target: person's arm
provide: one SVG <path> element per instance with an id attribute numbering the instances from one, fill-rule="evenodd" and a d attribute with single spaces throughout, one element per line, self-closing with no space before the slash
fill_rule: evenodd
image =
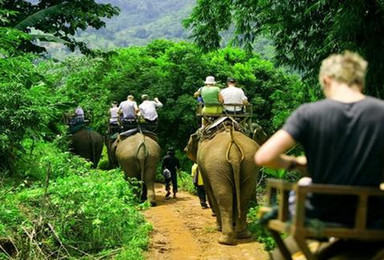
<path id="1" fill-rule="evenodd" d="M 136 102 L 135 101 L 134 106 L 135 114 L 137 115 L 139 112 L 140 111 L 138 107 Z"/>
<path id="2" fill-rule="evenodd" d="M 246 105 L 248 104 L 248 99 L 245 95 L 244 91 L 241 89 L 242 95 L 243 104 Z"/>
<path id="3" fill-rule="evenodd" d="M 301 172 L 301 173 L 305 173 L 306 171 L 307 162 L 305 157 L 297 157 L 285 155 L 284 152 L 294 146 L 296 142 L 290 134 L 284 130 L 278 130 L 270 139 L 265 142 L 255 154 L 254 159 L 257 165 L 266 167 L 274 169 L 284 169 L 291 170 L 295 169 Z"/>
<path id="4" fill-rule="evenodd" d="M 221 93 L 219 91 L 218 96 L 218 100 L 222 105 L 224 103 L 224 99 Z"/>
<path id="5" fill-rule="evenodd" d="M 155 99 L 154 97 L 155 106 L 156 108 L 160 108 L 164 106 L 163 105 L 159 100 L 157 97 Z"/>
<path id="6" fill-rule="evenodd" d="M 166 168 L 165 165 L 165 159 L 163 159 L 162 162 L 162 169 L 164 170 Z"/>

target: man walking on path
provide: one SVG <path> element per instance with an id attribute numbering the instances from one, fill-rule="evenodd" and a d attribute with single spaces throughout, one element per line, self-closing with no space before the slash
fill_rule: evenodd
<path id="1" fill-rule="evenodd" d="M 275 133 L 258 151 L 255 155 L 255 160 L 258 165 L 278 169 L 306 171 L 312 179 L 312 183 L 378 187 L 383 179 L 384 165 L 384 101 L 375 98 L 362 95 L 367 67 L 367 62 L 357 54 L 349 52 L 342 54 L 332 55 L 323 61 L 320 69 L 319 80 L 326 99 L 316 102 L 302 105 L 289 117 L 282 129 Z M 337 197 L 313 194 L 309 200 L 311 207 L 307 207 L 307 217 L 319 219 L 323 221 L 334 222 L 353 225 L 356 207 L 356 198 L 341 196 Z M 289 156 L 282 154 L 296 144 L 300 143 L 304 149 L 306 157 L 299 157 Z M 382 220 L 379 210 L 369 213 L 369 220 Z M 374 200 L 372 199 L 368 206 L 371 208 Z"/>
<path id="2" fill-rule="evenodd" d="M 170 183 L 172 182 L 173 193 L 173 197 L 176 198 L 176 193 L 178 192 L 177 179 L 177 172 L 180 166 L 179 161 L 175 156 L 175 152 L 173 148 L 169 148 L 167 154 L 163 159 L 162 166 L 162 170 L 168 169 L 171 173 L 171 178 L 165 180 L 166 187 L 165 187 L 167 192 L 166 194 L 166 199 L 167 197 L 168 199 L 171 194 L 170 189 Z"/>

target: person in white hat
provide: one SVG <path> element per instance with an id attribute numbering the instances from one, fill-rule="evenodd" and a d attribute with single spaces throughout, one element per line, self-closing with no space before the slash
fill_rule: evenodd
<path id="1" fill-rule="evenodd" d="M 216 82 L 214 77 L 212 76 L 207 76 L 205 82 L 205 86 L 195 92 L 194 96 L 196 97 L 200 95 L 202 98 L 204 102 L 204 107 L 202 111 L 203 114 L 218 114 L 222 113 L 222 108 L 221 104 L 223 103 L 223 98 L 221 94 L 220 93 L 220 88 L 216 86 Z"/>

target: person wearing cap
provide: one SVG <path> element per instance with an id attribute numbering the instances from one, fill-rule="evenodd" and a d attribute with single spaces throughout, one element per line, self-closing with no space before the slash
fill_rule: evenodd
<path id="1" fill-rule="evenodd" d="M 227 81 L 227 86 L 226 88 L 221 90 L 221 94 L 223 98 L 224 101 L 224 107 L 227 113 L 234 114 L 236 114 L 243 111 L 243 106 L 248 104 L 248 100 L 244 93 L 244 91 L 236 86 L 236 80 L 233 78 L 228 78 Z M 230 105 L 225 105 L 226 104 L 232 104 Z"/>
<path id="2" fill-rule="evenodd" d="M 172 181 L 172 183 L 173 197 L 176 198 L 176 193 L 178 192 L 177 179 L 177 172 L 180 166 L 179 160 L 176 158 L 174 148 L 170 147 L 167 152 L 167 155 L 163 158 L 162 163 L 162 170 L 168 169 L 171 173 L 171 178 L 165 180 L 166 198 L 168 198 L 171 194 L 170 189 L 170 185 Z"/>
<path id="3" fill-rule="evenodd" d="M 127 98 L 127 100 L 120 103 L 118 113 L 123 115 L 123 123 L 126 122 L 128 122 L 136 119 L 136 115 L 139 110 L 137 104 L 132 95 L 128 95 Z"/>
<path id="4" fill-rule="evenodd" d="M 349 185 L 358 186 L 379 187 L 383 180 L 384 164 L 384 102 L 376 98 L 366 96 L 362 93 L 364 86 L 368 63 L 358 54 L 350 52 L 346 52 L 342 54 L 334 54 L 322 61 L 319 74 L 319 81 L 326 99 L 311 103 L 301 105 L 287 120 L 282 129 L 277 132 L 261 146 L 255 155 L 255 161 L 258 165 L 276 169 L 296 170 L 310 177 L 313 184 Z M 324 221 L 353 225 L 356 212 L 356 199 L 352 196 L 334 196 L 328 197 L 313 193 L 309 200 L 311 207 L 306 206 L 306 216 Z M 376 207 L 374 212 L 370 211 L 368 215 L 371 221 L 379 220 L 384 225 L 382 208 L 369 204 L 367 208 Z M 285 152 L 297 144 L 301 144 L 305 152 L 305 156 L 298 157 L 285 155 Z"/>
<path id="5" fill-rule="evenodd" d="M 158 116 L 157 109 L 163 107 L 163 104 L 159 101 L 157 97 L 152 100 L 154 101 L 149 100 L 149 96 L 146 94 L 144 94 L 140 97 L 142 98 L 142 102 L 139 106 L 140 113 L 144 120 L 150 123 L 157 123 Z"/>

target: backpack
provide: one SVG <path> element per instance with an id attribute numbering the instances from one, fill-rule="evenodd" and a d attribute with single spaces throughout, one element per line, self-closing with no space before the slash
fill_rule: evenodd
<path id="1" fill-rule="evenodd" d="M 165 179 L 167 179 L 171 178 L 171 174 L 170 169 L 169 171 L 166 167 L 163 171 L 163 175 Z"/>

